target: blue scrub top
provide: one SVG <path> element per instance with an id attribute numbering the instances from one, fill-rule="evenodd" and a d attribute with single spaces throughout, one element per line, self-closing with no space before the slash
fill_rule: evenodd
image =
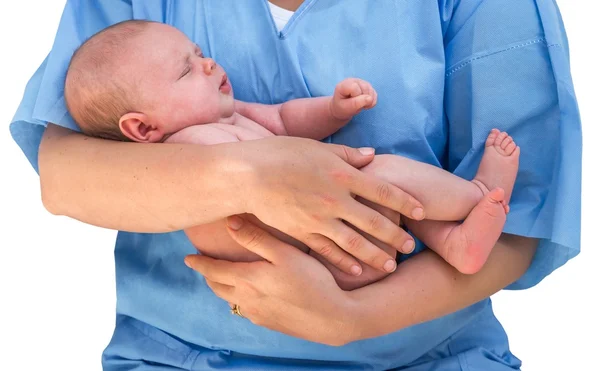
<path id="1" fill-rule="evenodd" d="M 437 165 L 468 179 L 474 175 L 482 155 L 485 138 L 492 127 L 509 132 L 521 147 L 521 163 L 505 232 L 542 239 L 528 274 L 509 288 L 529 288 L 580 252 L 581 133 L 580 120 L 569 69 L 568 45 L 560 15 L 554 0 L 459 1 L 443 0 L 398 1 L 394 0 L 306 0 L 280 33 L 276 29 L 265 0 L 242 1 L 226 0 L 165 0 L 99 1 L 69 0 L 66 5 L 51 52 L 30 81 L 11 126 L 12 135 L 36 169 L 39 143 L 47 121 L 78 130 L 66 110 L 63 95 L 63 80 L 71 54 L 89 36 L 108 25 L 130 18 L 161 21 L 181 29 L 228 72 L 237 98 L 249 102 L 278 103 L 294 98 L 331 95 L 337 82 L 351 76 L 367 79 L 377 89 L 379 97 L 377 108 L 360 114 L 327 141 L 355 146 L 374 146 L 378 153 L 393 153 Z M 172 338 L 194 350 L 206 369 L 222 368 L 225 358 L 242 369 L 325 369 L 328 363 L 291 361 L 295 360 L 344 361 L 344 368 L 390 369 L 412 363 L 459 331 L 482 331 L 473 324 L 486 318 L 492 325 L 486 328 L 487 339 L 503 339 L 505 334 L 493 316 L 488 299 L 451 315 L 382 337 L 361 341 L 337 348 L 304 341 L 261 328 L 230 315 L 227 304 L 208 290 L 203 278 L 183 265 L 183 257 L 196 251 L 181 232 L 162 234 L 139 234 L 119 232 L 115 246 L 118 318 L 132 318 L 138 323 L 125 332 L 133 337 L 136 331 L 159 341 Z"/>

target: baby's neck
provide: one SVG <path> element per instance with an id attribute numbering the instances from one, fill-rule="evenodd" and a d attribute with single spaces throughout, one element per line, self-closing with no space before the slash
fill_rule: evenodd
<path id="1" fill-rule="evenodd" d="M 222 117 L 218 122 L 222 124 L 232 125 L 235 123 L 236 119 L 237 113 L 234 112 L 231 116 L 227 117 Z"/>

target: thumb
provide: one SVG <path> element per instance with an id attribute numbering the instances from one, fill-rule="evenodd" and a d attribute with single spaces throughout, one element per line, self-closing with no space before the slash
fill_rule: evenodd
<path id="1" fill-rule="evenodd" d="M 365 166 L 371 162 L 374 158 L 375 152 L 374 148 L 369 147 L 355 148 L 350 147 L 342 145 L 328 144 L 330 150 L 333 152 L 343 160 L 352 166 L 356 168 L 360 168 Z"/>

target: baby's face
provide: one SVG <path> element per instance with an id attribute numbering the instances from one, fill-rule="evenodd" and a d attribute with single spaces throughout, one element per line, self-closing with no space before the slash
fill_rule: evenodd
<path id="1" fill-rule="evenodd" d="M 230 117 L 234 112 L 234 101 L 232 89 L 224 70 L 210 58 L 204 57 L 199 47 L 178 30 L 170 26 L 162 24 L 150 24 L 139 38 L 131 57 L 135 58 L 134 66 L 131 71 L 142 95 L 140 101 L 148 103 L 143 112 L 160 125 L 166 134 L 170 134 L 192 125 L 218 122 L 220 119 Z"/>

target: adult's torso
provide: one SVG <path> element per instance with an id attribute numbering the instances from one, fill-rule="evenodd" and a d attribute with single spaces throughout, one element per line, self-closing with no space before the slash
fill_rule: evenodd
<path id="1" fill-rule="evenodd" d="M 191 1 L 144 1 L 134 9 L 134 17 L 164 21 L 182 30 L 226 70 L 238 99 L 251 102 L 278 103 L 294 98 L 330 95 L 338 82 L 347 77 L 360 77 L 370 82 L 378 92 L 377 108 L 359 114 L 346 126 L 326 140 L 353 146 L 374 146 L 378 153 L 394 153 L 444 167 L 447 132 L 443 108 L 445 69 L 444 50 L 437 0 L 384 0 L 372 1 L 306 0 L 281 32 L 277 31 L 265 0 L 240 1 L 232 0 L 198 0 L 190 7 Z M 206 348 L 207 352 L 232 351 L 260 356 L 322 360 L 341 360 L 393 368 L 409 363 L 457 331 L 488 304 L 482 303 L 441 319 L 375 339 L 365 340 L 337 348 L 306 342 L 255 326 L 230 314 L 228 305 L 209 290 L 200 276 L 185 267 L 182 257 L 195 251 L 183 233 L 157 234 L 134 234 L 121 232 L 118 237 L 115 255 L 116 261 L 118 312 L 156 327 L 188 342 Z"/>

